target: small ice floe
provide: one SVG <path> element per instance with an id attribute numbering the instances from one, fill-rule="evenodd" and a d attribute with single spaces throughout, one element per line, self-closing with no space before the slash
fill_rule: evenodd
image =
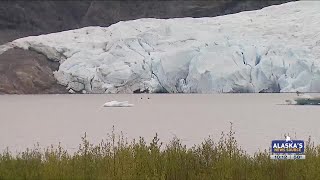
<path id="1" fill-rule="evenodd" d="M 295 101 L 297 105 L 320 105 L 320 97 L 315 97 L 308 95 L 301 95 L 294 99 L 294 101 Z"/>
<path id="2" fill-rule="evenodd" d="M 305 94 L 298 92 L 297 93 L 297 97 L 296 97 L 292 100 L 286 100 L 286 103 L 290 105 L 294 104 L 295 105 L 320 105 L 320 97 L 316 97 Z"/>
<path id="3" fill-rule="evenodd" d="M 127 101 L 121 101 L 123 102 L 115 101 L 109 101 L 111 102 L 107 102 L 102 106 L 105 107 L 131 107 L 135 105 L 131 104 Z"/>

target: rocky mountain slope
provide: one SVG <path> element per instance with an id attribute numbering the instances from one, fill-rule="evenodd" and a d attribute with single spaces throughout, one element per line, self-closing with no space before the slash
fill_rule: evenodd
<path id="1" fill-rule="evenodd" d="M 279 4 L 290 0 L 273 0 L 259 1 L 245 0 L 241 1 L 237 0 L 213 0 L 209 1 L 0 1 L 0 45 L 18 38 L 32 35 L 36 35 L 90 26 L 108 26 L 120 21 L 149 17 L 162 18 L 185 17 L 209 17 L 239 12 L 241 11 L 259 9 L 266 6 L 274 4 Z M 46 89 L 38 83 L 26 87 L 22 82 L 29 82 L 28 78 L 32 77 L 35 82 L 47 83 L 44 77 L 49 77 L 47 71 L 50 66 L 50 61 L 45 61 L 39 64 L 36 60 L 28 61 L 29 65 L 24 65 L 25 61 L 24 56 L 30 59 L 38 59 L 39 54 L 32 52 L 24 52 L 14 53 L 18 50 L 13 50 L 4 54 L 0 55 L 0 67 L 6 67 L 12 63 L 11 67 L 13 72 L 17 71 L 21 72 L 25 75 L 19 77 L 22 81 L 14 81 L 12 75 L 1 76 L 0 81 L 0 93 L 44 93 L 48 92 L 57 93 L 65 93 L 64 89 L 56 88 L 57 84 L 46 85 Z M 33 67 L 40 67 L 46 70 L 36 71 Z M 37 76 L 27 76 L 30 74 L 40 74 Z M 47 85 L 53 87 L 49 91 Z M 15 82 L 14 87 L 11 82 Z M 1 75 L 6 72 L 0 72 Z M 27 53 L 27 55 L 22 54 Z"/>
<path id="2" fill-rule="evenodd" d="M 32 51 L 30 51 L 19 49 L 12 49 L 7 51 L 0 56 L 0 93 L 32 94 L 33 93 L 57 93 L 55 92 L 67 93 L 67 90 L 62 86 L 57 84 L 52 72 L 53 71 L 58 69 L 58 63 L 54 63 L 47 60 L 45 56 Z"/>

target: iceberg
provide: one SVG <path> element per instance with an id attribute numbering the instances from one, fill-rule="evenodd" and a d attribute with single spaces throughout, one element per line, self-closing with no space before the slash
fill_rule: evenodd
<path id="1" fill-rule="evenodd" d="M 134 106 L 133 104 L 129 104 L 129 102 L 127 101 L 120 102 L 118 101 L 109 101 L 111 102 L 107 102 L 102 106 L 105 107 L 130 107 Z"/>
<path id="2" fill-rule="evenodd" d="M 293 100 L 295 101 L 297 105 L 320 105 L 320 95 L 319 97 L 315 97 L 308 95 L 302 95 L 297 97 Z"/>
<path id="3" fill-rule="evenodd" d="M 320 96 L 313 96 L 296 91 L 297 95 L 295 98 L 291 99 L 289 99 L 285 100 L 286 104 L 289 105 L 320 105 Z"/>
<path id="4" fill-rule="evenodd" d="M 176 93 L 213 93 L 236 92 L 320 92 L 320 2 L 312 1 L 298 1 L 264 8 L 260 10 L 243 12 L 235 14 L 216 17 L 160 19 L 147 18 L 116 23 L 108 27 L 89 27 L 44 35 L 21 38 L 11 42 L 12 46 L 38 52 L 47 56 L 50 60 L 60 62 L 59 70 L 53 73 L 59 83 L 78 92 L 97 93 L 125 93 L 144 92 L 155 93 L 159 92 Z"/>

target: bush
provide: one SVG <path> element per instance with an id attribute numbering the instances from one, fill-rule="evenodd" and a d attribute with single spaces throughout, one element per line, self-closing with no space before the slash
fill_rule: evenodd
<path id="1" fill-rule="evenodd" d="M 57 148 L 49 147 L 42 151 L 38 145 L 33 148 L 14 156 L 8 149 L 0 155 L 0 179 L 30 179 L 34 180 L 39 179 L 148 179 L 174 179 L 178 180 L 187 179 L 235 179 L 240 180 L 255 179 L 267 180 L 280 179 L 295 179 L 299 180 L 304 179 L 320 179 L 320 160 L 319 156 L 320 148 L 312 143 L 309 138 L 306 149 L 306 160 L 300 160 L 296 161 L 292 160 L 282 161 L 270 160 L 268 151 L 258 152 L 251 157 L 243 150 L 238 145 L 231 125 L 230 131 L 226 134 L 222 133 L 220 140 L 215 143 L 210 136 L 200 144 L 189 148 L 182 144 L 180 139 L 175 138 L 169 143 L 164 146 L 160 141 L 157 134 L 156 134 L 151 143 L 146 143 L 145 139 L 142 137 L 129 143 L 123 135 L 116 135 L 113 130 L 109 137 L 97 145 L 91 144 L 87 139 L 86 134 L 82 137 L 82 141 L 77 152 L 71 154 L 62 148 L 60 144 Z"/>

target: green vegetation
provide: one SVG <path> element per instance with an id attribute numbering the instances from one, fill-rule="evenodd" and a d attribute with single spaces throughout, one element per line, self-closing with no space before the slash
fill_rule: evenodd
<path id="1" fill-rule="evenodd" d="M 128 142 L 123 135 L 116 135 L 113 131 L 106 140 L 97 145 L 90 144 L 86 136 L 82 137 L 82 142 L 77 152 L 72 155 L 65 150 L 60 146 L 57 148 L 50 147 L 42 151 L 38 146 L 33 149 L 29 149 L 17 155 L 13 155 L 7 150 L 0 155 L 0 180 L 13 179 L 28 179 L 32 180 L 43 179 L 135 179 L 143 180 L 144 179 L 154 180 L 159 179 L 174 179 L 178 180 L 195 179 L 199 179 L 203 180 L 210 179 L 262 180 L 266 179 L 271 180 L 281 179 L 300 180 L 309 179 L 311 180 L 320 179 L 320 146 L 314 146 L 309 139 L 306 149 L 306 160 L 290 160 L 284 161 L 270 160 L 268 151 L 259 152 L 252 156 L 247 155 L 244 151 L 240 149 L 234 136 L 232 125 L 230 131 L 226 134 L 223 133 L 219 141 L 215 143 L 210 137 L 204 140 L 204 142 L 191 148 L 186 148 L 179 139 L 175 138 L 167 145 L 163 145 L 156 134 L 151 143 L 146 143 L 143 137 L 136 141 Z"/>

